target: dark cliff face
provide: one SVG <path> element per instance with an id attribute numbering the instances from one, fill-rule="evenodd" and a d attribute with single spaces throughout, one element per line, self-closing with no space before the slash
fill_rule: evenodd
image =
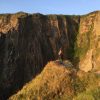
<path id="1" fill-rule="evenodd" d="M 78 30 L 79 18 L 80 17 L 72 18 L 68 16 L 64 16 L 50 15 L 46 16 L 39 14 L 30 15 L 22 13 L 17 13 L 19 14 L 11 15 L 1 15 L 0 22 L 0 69 L 0 97 L 1 99 L 5 99 L 10 96 L 13 92 L 15 92 L 20 88 L 27 82 L 29 81 L 39 73 L 40 73 L 43 68 L 43 67 L 48 61 L 53 60 L 58 58 L 58 54 L 59 48 L 63 46 L 64 53 L 65 55 L 64 56 L 65 60 L 68 56 L 67 54 L 67 50 L 71 47 L 70 45 L 74 46 L 73 45 L 73 41 L 74 35 Z"/>
<path id="2" fill-rule="evenodd" d="M 45 64 L 49 61 L 54 60 L 58 58 L 58 52 L 60 47 L 64 48 L 63 49 L 64 55 L 64 59 L 68 59 L 72 61 L 77 65 L 82 66 L 83 69 L 83 65 L 86 65 L 86 67 L 91 66 L 95 63 L 99 65 L 100 56 L 97 56 L 97 60 L 93 60 L 93 58 L 100 53 L 96 52 L 100 47 L 98 38 L 100 33 L 99 33 L 99 29 L 95 29 L 100 26 L 99 25 L 96 21 L 100 19 L 99 16 L 98 18 L 99 14 L 97 11 L 97 14 L 93 13 L 89 15 L 85 16 L 74 16 L 54 15 L 45 15 L 37 14 L 29 15 L 31 14 L 21 13 L 4 15 L 0 15 L 0 99 L 4 99 L 8 98 L 11 94 L 15 93 L 19 89 L 26 83 L 36 76 L 37 74 L 41 72 Z M 91 47 L 92 48 L 87 48 L 85 44 L 89 43 L 91 44 L 95 40 L 96 42 L 95 46 L 91 45 Z M 92 37 L 91 39 L 91 35 L 87 35 L 88 33 L 90 34 L 94 33 L 98 33 L 97 36 L 96 34 L 97 40 L 93 39 Z M 91 21 L 92 20 L 95 24 L 93 27 Z M 90 26 L 91 24 L 91 26 L 95 31 L 91 30 Z M 86 64 L 86 59 L 91 65 L 90 64 Z M 85 53 L 83 52 L 84 48 L 86 49 Z M 85 62 L 82 65 L 81 62 Z M 92 53 L 88 53 L 88 52 L 92 52 Z M 95 55 L 92 54 L 94 52 Z"/>

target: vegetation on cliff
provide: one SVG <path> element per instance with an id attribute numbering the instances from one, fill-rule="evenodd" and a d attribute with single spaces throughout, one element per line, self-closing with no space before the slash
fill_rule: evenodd
<path id="1" fill-rule="evenodd" d="M 78 71 L 78 72 L 73 68 L 70 65 L 69 67 L 69 63 L 65 61 L 65 62 L 56 61 L 54 62 L 49 62 L 41 73 L 40 75 L 39 75 L 29 83 L 24 86 L 23 89 L 16 94 L 9 98 L 9 100 L 72 100 L 74 98 L 76 100 L 99 100 L 100 94 L 99 95 L 100 90 L 99 83 L 100 79 L 99 76 L 92 72 L 84 73 L 86 72 Z M 87 96 L 85 97 L 83 99 L 83 96 Z"/>

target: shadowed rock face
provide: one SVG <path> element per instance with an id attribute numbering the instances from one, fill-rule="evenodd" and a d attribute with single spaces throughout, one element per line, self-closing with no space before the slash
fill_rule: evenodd
<path id="1" fill-rule="evenodd" d="M 46 16 L 39 14 L 30 15 L 23 13 L 17 13 L 19 14 L 9 15 L 1 15 L 0 18 L 0 97 L 1 99 L 5 99 L 11 95 L 12 93 L 16 91 L 20 88 L 27 82 L 29 81 L 39 73 L 40 73 L 43 68 L 43 67 L 48 61 L 53 60 L 58 58 L 58 55 L 57 55 L 59 48 L 63 46 L 65 55 L 64 58 L 66 59 L 68 56 L 66 52 L 67 52 L 67 50 L 73 43 L 71 38 L 73 38 L 74 32 L 75 34 L 78 30 L 79 17 L 71 18 L 68 16 L 62 16 L 50 15 Z"/>
<path id="2" fill-rule="evenodd" d="M 29 81 L 39 73 L 42 71 L 43 67 L 48 61 L 57 59 L 58 57 L 58 52 L 60 47 L 63 47 L 64 57 L 64 59 L 68 59 L 72 61 L 83 70 L 84 70 L 84 65 L 86 64 L 81 62 L 86 62 L 85 56 L 89 56 L 91 62 L 92 62 L 91 66 L 95 66 L 93 64 L 97 64 L 95 65 L 100 66 L 99 60 L 100 60 L 99 52 L 100 48 L 100 44 L 99 40 L 100 36 L 99 29 L 98 27 L 100 26 L 98 21 L 100 20 L 99 16 L 100 16 L 99 12 L 94 12 L 96 13 L 92 13 L 85 16 L 74 16 L 54 15 L 47 15 L 45 16 L 40 14 L 36 14 L 30 15 L 25 13 L 21 13 L 4 15 L 0 15 L 0 99 L 4 99 L 8 98 L 11 94 L 15 92 L 20 88 L 27 82 Z M 92 51 L 91 55 L 87 54 L 91 49 Z M 88 49 L 86 45 L 89 43 L 89 47 Z M 88 63 L 86 67 L 90 66 L 90 62 L 89 61 L 89 66 Z M 93 26 L 92 23 L 96 23 Z M 95 44 L 93 44 L 94 42 L 95 40 Z M 96 38 L 93 37 L 95 36 Z"/>

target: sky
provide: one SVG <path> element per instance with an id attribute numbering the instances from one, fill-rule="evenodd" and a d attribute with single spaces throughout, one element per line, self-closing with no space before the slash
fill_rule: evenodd
<path id="1" fill-rule="evenodd" d="M 97 11 L 95 10 L 100 10 L 100 0 L 0 0 L 0 13 L 14 13 L 22 11 L 24 12 L 31 13 L 35 13 L 50 14 L 63 14 L 68 15 L 66 14 L 75 15 L 79 15 L 86 14 L 90 12 Z"/>

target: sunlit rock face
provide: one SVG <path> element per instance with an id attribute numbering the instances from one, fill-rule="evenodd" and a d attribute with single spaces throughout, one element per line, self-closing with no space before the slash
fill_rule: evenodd
<path id="1" fill-rule="evenodd" d="M 99 30 L 100 24 L 100 12 L 96 12 L 83 16 L 53 15 L 31 14 L 24 13 L 20 12 L 22 13 L 12 14 L 0 15 L 0 98 L 3 99 L 7 98 L 12 94 L 22 87 L 25 83 L 29 81 L 33 78 L 39 73 L 41 72 L 47 62 L 53 60 L 58 59 L 58 52 L 61 47 L 63 48 L 64 58 L 69 60 L 73 62 L 74 66 L 75 66 L 86 72 L 91 70 L 92 69 L 96 69 L 94 70 L 100 69 L 100 62 L 99 64 L 100 58 L 100 28 Z"/>
<path id="2" fill-rule="evenodd" d="M 77 52 L 79 52 L 80 60 L 79 65 L 80 69 L 81 69 L 87 72 L 88 71 L 90 71 L 92 69 L 98 70 L 99 69 L 100 71 L 100 12 L 98 11 L 96 12 L 94 12 L 89 14 L 85 16 L 82 16 L 80 20 L 79 36 L 78 34 L 77 39 L 77 46 L 79 51 Z"/>

